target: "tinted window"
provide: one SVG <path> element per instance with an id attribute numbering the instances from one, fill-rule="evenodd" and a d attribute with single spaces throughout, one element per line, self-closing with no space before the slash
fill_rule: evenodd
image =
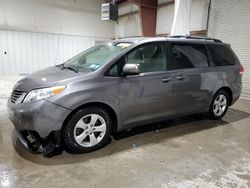
<path id="1" fill-rule="evenodd" d="M 118 68 L 118 64 L 117 64 L 111 68 L 105 75 L 106 76 L 114 77 L 118 77 L 119 75 Z"/>
<path id="2" fill-rule="evenodd" d="M 214 64 L 214 65 L 219 66 L 231 65 L 235 64 L 236 59 L 235 58 L 233 53 L 228 47 L 220 45 L 209 45 L 209 52 L 210 50 L 211 59 Z"/>
<path id="3" fill-rule="evenodd" d="M 206 51 L 206 47 L 204 45 L 196 44 L 172 44 L 171 47 L 172 52 L 174 60 L 170 62 L 169 69 L 173 70 L 174 69 L 183 69 L 188 68 L 203 67 L 207 67 L 208 65 L 208 59 Z"/>
<path id="4" fill-rule="evenodd" d="M 156 43 L 152 44 L 148 44 L 138 48 L 133 51 L 127 55 L 126 59 L 126 63 L 131 64 L 139 64 L 141 69 L 141 72 L 149 72 L 162 71 L 166 70 L 166 62 L 165 49 L 163 44 L 159 44 Z"/>
<path id="5" fill-rule="evenodd" d="M 115 77 L 119 77 L 122 70 L 121 70 L 124 64 L 124 57 L 120 58 L 116 63 L 116 64 L 111 67 L 105 74 L 105 76 Z"/>

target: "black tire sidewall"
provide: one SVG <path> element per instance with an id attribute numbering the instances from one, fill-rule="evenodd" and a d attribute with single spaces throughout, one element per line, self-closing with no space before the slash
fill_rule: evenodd
<path id="1" fill-rule="evenodd" d="M 104 109 L 100 107 L 87 107 L 76 112 L 70 119 L 66 124 L 66 125 L 63 130 L 63 139 L 64 143 L 69 151 L 73 153 L 85 153 L 97 150 L 105 146 L 110 141 L 110 137 L 112 128 L 112 121 L 107 111 Z M 90 147 L 85 147 L 80 145 L 75 141 L 74 136 L 74 129 L 77 123 L 80 119 L 89 114 L 97 114 L 101 116 L 104 120 L 106 123 L 106 131 L 104 136 L 100 142 L 94 146 Z"/>
<path id="2" fill-rule="evenodd" d="M 208 113 L 210 119 L 214 119 L 216 120 L 220 119 L 225 115 L 227 111 L 229 106 L 229 101 L 230 103 L 229 98 L 229 96 L 227 92 L 223 90 L 219 90 L 214 96 L 210 106 L 209 113 L 209 115 Z M 225 111 L 219 116 L 217 116 L 214 112 L 213 107 L 215 99 L 220 95 L 224 95 L 226 97 L 227 103 Z"/>

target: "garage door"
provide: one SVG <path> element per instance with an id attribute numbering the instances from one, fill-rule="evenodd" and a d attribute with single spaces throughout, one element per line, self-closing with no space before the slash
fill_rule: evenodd
<path id="1" fill-rule="evenodd" d="M 244 98 L 250 99 L 250 11 L 250 1 L 248 0 L 230 1 L 232 0 L 211 0 L 211 8 L 210 13 L 209 24 L 208 35 L 212 37 L 221 39 L 223 42 L 230 43 L 239 58 L 245 69 L 245 72 L 243 76 L 243 89 L 241 97 Z"/>

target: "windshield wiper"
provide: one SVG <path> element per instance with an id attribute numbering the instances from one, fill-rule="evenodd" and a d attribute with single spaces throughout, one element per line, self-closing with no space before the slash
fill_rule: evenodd
<path id="1" fill-rule="evenodd" d="M 62 70 L 63 70 L 65 66 L 63 65 L 65 64 L 59 64 L 54 66 L 57 67 Z"/>
<path id="2" fill-rule="evenodd" d="M 78 73 L 79 71 L 77 68 L 66 66 L 64 64 L 60 64 L 55 66 L 62 70 L 67 69 L 75 72 Z"/>
<path id="3" fill-rule="evenodd" d="M 64 69 L 68 69 L 73 71 L 77 73 L 80 71 L 76 68 L 72 67 L 64 66 Z"/>

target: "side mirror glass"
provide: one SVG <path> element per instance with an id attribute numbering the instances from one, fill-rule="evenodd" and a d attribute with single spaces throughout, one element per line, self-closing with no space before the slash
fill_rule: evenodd
<path id="1" fill-rule="evenodd" d="M 125 64 L 123 68 L 123 71 L 121 71 L 125 74 L 123 75 L 137 75 L 141 73 L 140 69 L 140 65 L 136 64 Z"/>

